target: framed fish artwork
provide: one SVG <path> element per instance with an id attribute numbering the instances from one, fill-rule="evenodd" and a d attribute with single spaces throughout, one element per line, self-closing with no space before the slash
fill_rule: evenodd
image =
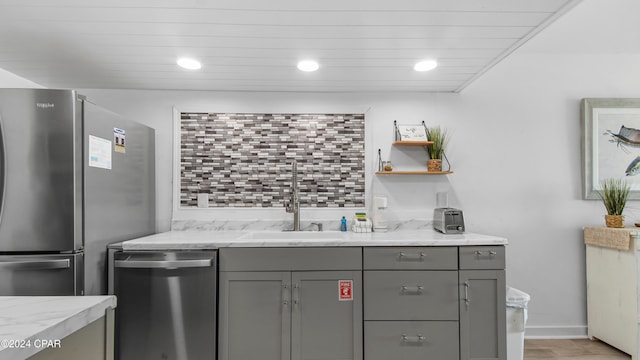
<path id="1" fill-rule="evenodd" d="M 583 193 L 583 199 L 599 199 L 597 191 L 601 190 L 601 181 L 606 178 L 624 179 L 630 186 L 631 191 L 628 199 L 640 199 L 640 98 L 584 98 L 581 103 L 582 157 Z"/>

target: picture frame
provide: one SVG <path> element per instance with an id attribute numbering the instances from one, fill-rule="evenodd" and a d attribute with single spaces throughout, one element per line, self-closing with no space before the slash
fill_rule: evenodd
<path id="1" fill-rule="evenodd" d="M 423 124 L 419 124 L 417 125 L 397 125 L 397 129 L 398 133 L 397 135 L 399 141 L 428 141 L 426 130 Z"/>
<path id="2" fill-rule="evenodd" d="M 640 200 L 640 98 L 583 98 L 581 102 L 582 170 L 583 187 L 582 188 L 582 199 L 600 199 L 598 193 L 601 188 L 600 182 L 606 178 L 615 178 L 624 179 L 630 187 L 629 199 Z"/>

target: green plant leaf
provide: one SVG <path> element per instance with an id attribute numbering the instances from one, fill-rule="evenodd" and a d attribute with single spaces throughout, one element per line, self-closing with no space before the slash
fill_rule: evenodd
<path id="1" fill-rule="evenodd" d="M 630 191 L 630 187 L 625 180 L 621 179 L 606 178 L 601 181 L 601 190 L 597 192 L 605 207 L 608 215 L 621 215 L 625 207 Z"/>
<path id="2" fill-rule="evenodd" d="M 430 159 L 441 159 L 445 149 L 447 147 L 450 137 L 447 130 L 438 126 L 436 127 L 428 127 L 426 128 L 428 140 L 433 142 L 433 144 L 427 146 L 427 149 Z"/>

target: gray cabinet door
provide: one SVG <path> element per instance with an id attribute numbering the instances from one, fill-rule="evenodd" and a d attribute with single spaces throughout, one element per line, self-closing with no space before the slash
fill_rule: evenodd
<path id="1" fill-rule="evenodd" d="M 290 301 L 290 286 L 291 272 L 221 272 L 219 276 L 219 360 L 290 360 L 290 322 L 291 318 Z"/>
<path id="2" fill-rule="evenodd" d="M 460 360 L 480 359 L 485 360 L 506 360 L 506 307 L 505 270 L 463 270 L 459 272 L 460 288 Z"/>
<path id="3" fill-rule="evenodd" d="M 365 293 L 364 319 L 369 320 L 458 320 L 459 295 L 458 290 L 458 271 L 382 271 L 366 270 L 364 274 Z"/>
<path id="4" fill-rule="evenodd" d="M 459 359 L 458 321 L 365 321 L 365 355 L 367 360 L 455 360 Z"/>
<path id="5" fill-rule="evenodd" d="M 362 360 L 362 300 L 361 271 L 318 271 L 314 272 L 292 272 L 292 279 L 292 360 L 306 360 L 310 359 L 319 360 Z"/>

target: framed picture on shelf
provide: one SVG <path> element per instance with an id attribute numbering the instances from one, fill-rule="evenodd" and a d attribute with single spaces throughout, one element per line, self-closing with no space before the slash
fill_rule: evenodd
<path id="1" fill-rule="evenodd" d="M 629 199 L 640 199 L 640 98 L 584 98 L 581 103 L 582 161 L 583 199 L 599 199 L 598 192 L 601 188 L 601 181 L 606 178 L 624 179 L 631 188 Z"/>
<path id="2" fill-rule="evenodd" d="M 428 141 L 426 130 L 423 125 L 419 124 L 420 125 L 397 125 L 398 137 L 399 141 Z"/>

